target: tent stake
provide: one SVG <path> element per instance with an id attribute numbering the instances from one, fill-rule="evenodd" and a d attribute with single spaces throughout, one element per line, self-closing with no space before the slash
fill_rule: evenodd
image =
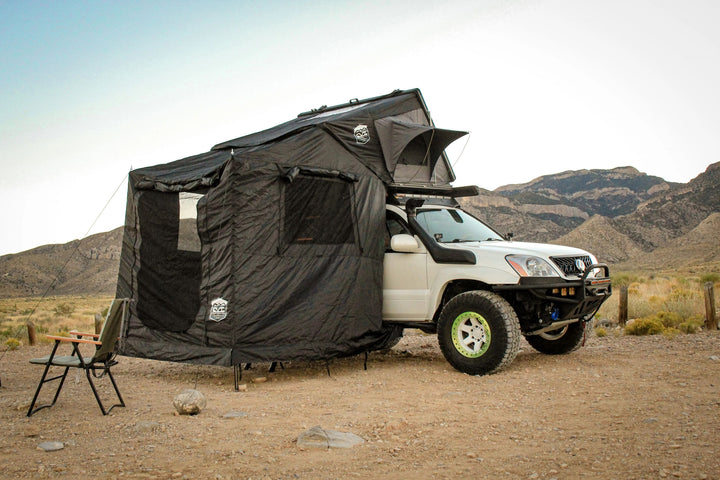
<path id="1" fill-rule="evenodd" d="M 239 384 L 242 378 L 242 369 L 240 364 L 233 365 L 234 369 L 234 387 L 235 391 L 239 391 Z"/>

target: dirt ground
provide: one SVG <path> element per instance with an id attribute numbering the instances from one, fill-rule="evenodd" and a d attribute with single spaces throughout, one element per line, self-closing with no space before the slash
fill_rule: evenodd
<path id="1" fill-rule="evenodd" d="M 231 368 L 184 365 L 122 357 L 114 370 L 127 405 L 103 418 L 85 379 L 72 372 L 56 406 L 28 418 L 24 415 L 43 368 L 28 364 L 28 359 L 49 353 L 49 345 L 10 350 L 0 362 L 0 478 L 317 479 L 371 478 L 376 479 L 458 478 L 527 479 L 646 479 L 669 478 L 720 479 L 720 331 L 667 339 L 663 337 L 590 336 L 585 347 L 569 355 L 553 357 L 536 353 L 526 344 L 509 368 L 493 376 L 473 377 L 454 371 L 443 359 L 433 335 L 409 334 L 389 353 L 370 353 L 366 371 L 363 356 L 331 361 L 329 377 L 324 362 L 294 362 L 270 374 L 267 365 L 256 365 L 242 376 L 246 391 L 234 392 Z M 349 449 L 299 448 L 295 441 L 300 433 L 316 425 L 362 436 L 366 443 Z M 176 416 L 172 399 L 186 388 L 195 388 L 205 395 L 208 406 L 197 416 Z M 51 453 L 37 448 L 44 441 L 62 441 L 65 448 Z"/>

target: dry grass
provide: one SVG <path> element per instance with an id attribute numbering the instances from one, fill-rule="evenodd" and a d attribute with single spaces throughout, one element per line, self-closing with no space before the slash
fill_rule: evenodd
<path id="1" fill-rule="evenodd" d="M 704 324 L 705 312 L 704 295 L 703 288 L 707 280 L 715 281 L 715 288 L 720 287 L 717 274 L 695 277 L 673 276 L 650 276 L 639 274 L 621 272 L 613 276 L 614 295 L 605 303 L 597 314 L 596 318 L 608 320 L 615 324 L 618 320 L 620 287 L 628 286 L 628 319 L 650 319 L 659 323 L 666 328 L 675 329 L 685 333 L 692 333 L 697 329 L 693 327 Z M 716 310 L 720 305 L 720 295 L 715 294 Z"/>
<path id="2" fill-rule="evenodd" d="M 32 297 L 0 299 L 0 340 L 3 344 L 9 339 L 14 338 L 23 343 L 27 342 L 27 330 L 26 325 L 29 320 L 34 324 L 40 341 L 44 338 L 44 334 L 50 334 L 65 333 L 71 330 L 90 331 L 94 330 L 94 315 L 101 312 L 108 307 L 112 300 L 112 296 L 59 296 L 42 299 Z"/>

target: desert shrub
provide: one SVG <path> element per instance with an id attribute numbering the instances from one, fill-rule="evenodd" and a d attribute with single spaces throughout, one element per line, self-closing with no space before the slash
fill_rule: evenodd
<path id="1" fill-rule="evenodd" d="M 673 287 L 667 296 L 664 305 L 664 310 L 676 313 L 686 319 L 691 317 L 697 314 L 699 310 L 703 308 L 704 300 L 699 291 L 680 287 Z"/>
<path id="2" fill-rule="evenodd" d="M 66 324 L 59 324 L 61 325 L 57 325 L 54 329 L 48 329 L 46 333 L 50 332 L 51 335 L 60 336 L 69 336 L 69 331 L 73 330 L 74 329 L 70 326 Z"/>
<path id="3" fill-rule="evenodd" d="M 683 322 L 684 318 L 676 312 L 660 311 L 652 317 L 660 322 L 664 327 L 669 328 L 676 328 Z"/>
<path id="4" fill-rule="evenodd" d="M 54 311 L 56 316 L 68 316 L 72 314 L 75 310 L 75 306 L 73 304 L 65 303 L 61 303 L 56 306 L 55 305 Z"/>
<path id="5" fill-rule="evenodd" d="M 669 328 L 665 328 L 665 329 L 662 333 L 663 336 L 670 340 L 676 339 L 677 335 L 681 333 L 679 329 L 671 327 Z"/>
<path id="6" fill-rule="evenodd" d="M 635 335 L 639 336 L 644 335 L 653 335 L 660 334 L 664 331 L 664 327 L 661 322 L 654 318 L 641 318 L 629 323 L 625 326 L 624 331 L 626 335 Z"/>
<path id="7" fill-rule="evenodd" d="M 640 296 L 634 295 L 636 296 L 628 296 L 628 312 L 631 318 L 641 318 L 650 316 L 657 312 L 657 307 L 650 303 L 647 298 Z"/>
<path id="8" fill-rule="evenodd" d="M 14 338 L 9 338 L 5 343 L 5 344 L 10 350 L 14 350 L 18 349 L 21 345 L 21 343 L 18 339 Z"/>
<path id="9" fill-rule="evenodd" d="M 709 282 L 713 283 L 717 283 L 720 282 L 720 274 L 716 273 L 706 273 L 708 274 L 703 274 L 700 278 L 700 282 L 704 284 L 705 283 Z"/>
<path id="10" fill-rule="evenodd" d="M 629 273 L 621 273 L 613 276 L 612 275 L 611 282 L 613 288 L 629 287 L 630 285 L 639 281 L 639 276 Z"/>
<path id="11" fill-rule="evenodd" d="M 694 316 L 679 324 L 678 324 L 677 328 L 682 332 L 688 334 L 693 334 L 698 332 L 702 330 L 703 321 L 700 317 Z"/>
<path id="12" fill-rule="evenodd" d="M 603 337 L 607 336 L 607 331 L 606 329 L 602 327 L 599 327 L 595 329 L 595 334 L 599 337 Z"/>
<path id="13" fill-rule="evenodd" d="M 44 334 L 48 333 L 48 327 L 43 325 L 39 325 L 35 324 L 36 332 L 40 334 Z"/>
<path id="14" fill-rule="evenodd" d="M 667 297 L 666 301 L 671 302 L 678 302 L 690 300 L 694 300 L 698 296 L 698 292 L 696 290 L 692 290 L 682 286 L 681 287 L 673 286 L 670 292 Z"/>
<path id="15" fill-rule="evenodd" d="M 666 299 L 665 298 L 658 295 L 650 295 L 647 299 L 648 303 L 654 308 L 661 308 L 664 304 Z"/>

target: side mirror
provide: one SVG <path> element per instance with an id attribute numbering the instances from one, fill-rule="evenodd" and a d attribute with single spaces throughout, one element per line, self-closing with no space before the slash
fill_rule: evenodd
<path id="1" fill-rule="evenodd" d="M 398 234 L 391 237 L 391 249 L 396 252 L 405 253 L 418 253 L 422 250 L 416 239 L 412 236 L 408 234 Z"/>

